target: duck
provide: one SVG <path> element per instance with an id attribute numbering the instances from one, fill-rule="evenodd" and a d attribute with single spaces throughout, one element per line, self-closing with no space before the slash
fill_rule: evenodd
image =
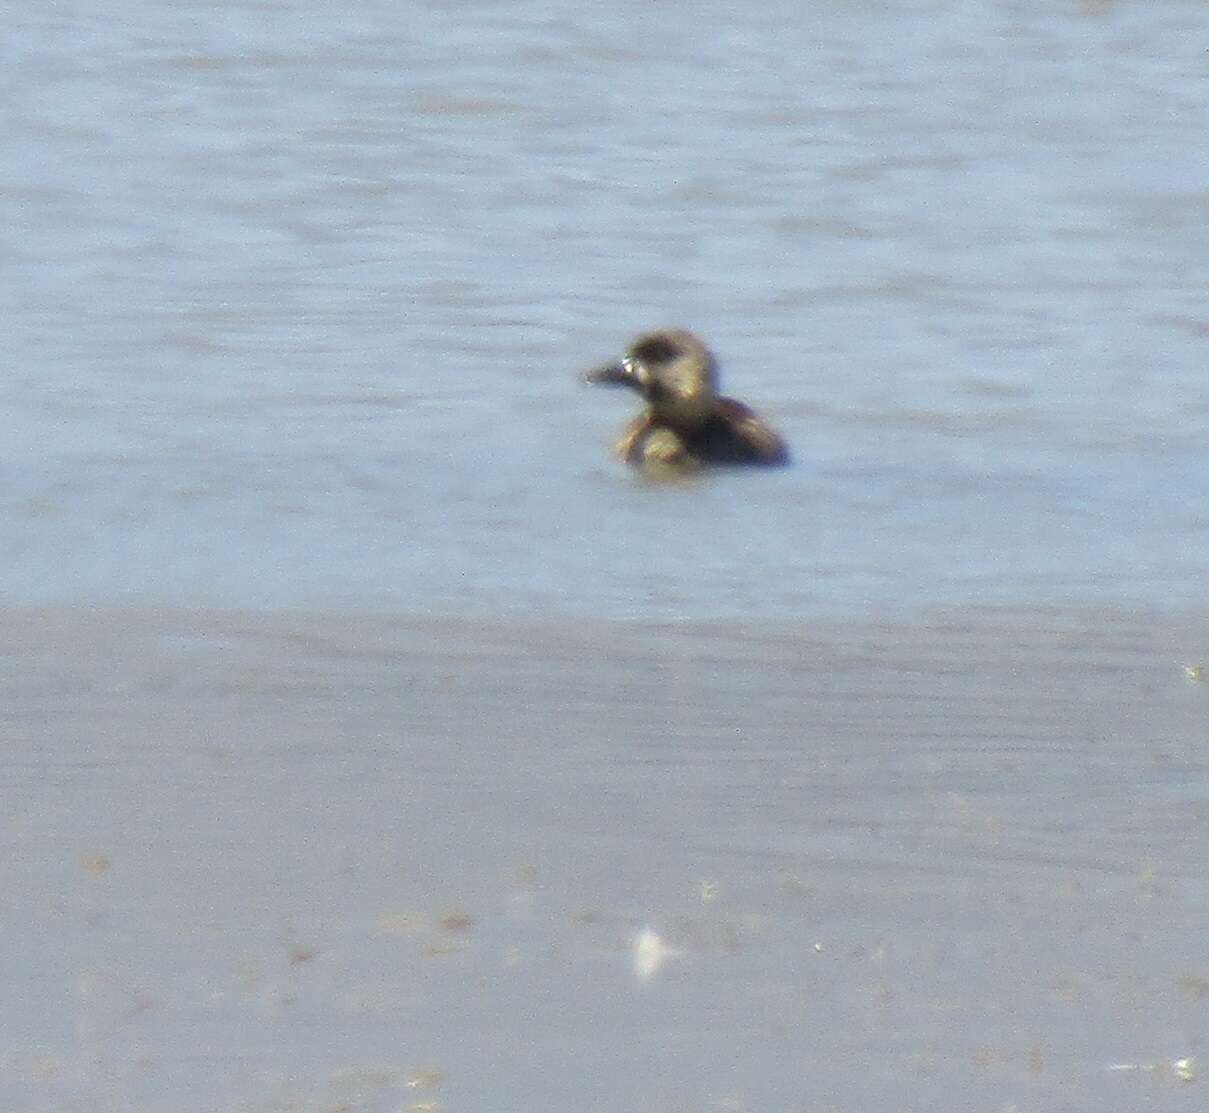
<path id="1" fill-rule="evenodd" d="M 626 387 L 637 392 L 647 404 L 643 412 L 629 422 L 614 449 L 621 460 L 650 473 L 690 473 L 715 465 L 783 466 L 791 462 L 787 444 L 769 424 L 746 404 L 718 394 L 718 367 L 714 355 L 700 338 L 684 328 L 670 328 L 639 335 L 620 360 L 589 370 L 584 379 L 591 384 Z"/>

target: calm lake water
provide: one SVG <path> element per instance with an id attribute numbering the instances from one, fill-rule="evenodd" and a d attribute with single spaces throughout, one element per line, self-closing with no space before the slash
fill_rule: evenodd
<path id="1" fill-rule="evenodd" d="M 7 1110 L 408 1113 L 640 1110 L 662 1113 L 1079 1113 L 1204 1109 L 1209 1039 L 1209 702 L 1209 143 L 1209 6 L 1199 2 L 918 0 L 800 4 L 120 2 L 31 4 L 7 15 L 0 53 L 0 339 L 0 1105 Z M 640 330 L 692 326 L 717 348 L 727 390 L 765 412 L 793 445 L 793 468 L 665 485 L 642 482 L 609 455 L 634 401 L 578 381 Z"/>

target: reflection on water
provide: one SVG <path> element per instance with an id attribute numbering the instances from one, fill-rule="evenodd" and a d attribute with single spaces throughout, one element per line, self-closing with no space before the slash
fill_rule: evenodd
<path id="1" fill-rule="evenodd" d="M 3 302 L 9 370 L 0 384 L 0 434 L 5 442 L 0 568 L 11 599 L 142 596 L 237 604 L 342 603 L 478 613 L 537 609 L 589 614 L 784 615 L 982 599 L 1082 598 L 1175 604 L 1198 595 L 1206 538 L 1209 222 L 1200 74 L 1209 15 L 1197 4 L 842 5 L 711 7 L 698 26 L 651 5 L 359 5 L 356 14 L 299 1 L 285 6 L 120 4 L 100 21 L 33 7 L 9 24 L 8 167 L 0 208 L 7 235 Z M 681 322 L 699 329 L 723 356 L 726 382 L 789 435 L 799 464 L 785 475 L 725 476 L 686 491 L 644 489 L 606 456 L 626 403 L 581 390 L 575 374 L 645 327 Z"/>

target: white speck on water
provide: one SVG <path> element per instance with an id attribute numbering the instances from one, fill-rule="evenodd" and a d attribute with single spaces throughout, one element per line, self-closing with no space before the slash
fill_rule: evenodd
<path id="1" fill-rule="evenodd" d="M 681 957 L 685 951 L 667 945 L 660 935 L 647 926 L 634 936 L 632 949 L 635 973 L 641 981 L 647 981 L 654 977 L 668 958 Z"/>

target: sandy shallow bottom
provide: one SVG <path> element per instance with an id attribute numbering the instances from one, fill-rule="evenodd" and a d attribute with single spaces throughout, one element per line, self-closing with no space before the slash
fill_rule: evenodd
<path id="1" fill-rule="evenodd" d="M 148 610 L 9 610 L 0 615 L 0 759 L 4 994 L 0 994 L 0 1101 L 7 1110 L 524 1110 L 779 1111 L 1203 1109 L 1209 1076 L 1209 778 L 1209 688 L 1195 668 L 1209 657 L 1205 623 L 1148 614 L 1039 608 L 776 625 L 477 620 Z"/>

